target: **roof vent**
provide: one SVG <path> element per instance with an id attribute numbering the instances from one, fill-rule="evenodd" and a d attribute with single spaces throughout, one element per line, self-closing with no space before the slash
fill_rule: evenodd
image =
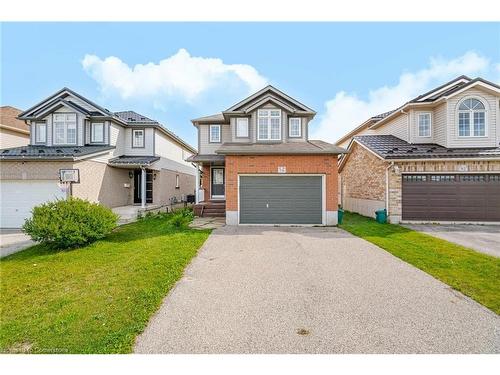
<path id="1" fill-rule="evenodd" d="M 141 120 L 146 120 L 146 118 L 145 117 L 141 117 Z"/>
<path id="2" fill-rule="evenodd" d="M 417 147 L 413 147 L 411 148 L 413 151 L 417 151 L 419 149 Z"/>
<path id="3" fill-rule="evenodd" d="M 397 148 L 399 147 L 395 147 L 391 150 L 396 151 L 400 150 Z"/>
<path id="4" fill-rule="evenodd" d="M 9 151 L 10 150 L 5 150 L 1 153 L 3 154 L 7 154 Z M 26 150 L 21 150 L 21 154 L 22 153 L 24 152 L 25 154 Z"/>
<path id="5" fill-rule="evenodd" d="M 80 150 L 76 149 L 74 149 L 73 152 L 76 153 L 80 153 Z"/>
<path id="6" fill-rule="evenodd" d="M 63 151 L 59 149 L 58 150 L 57 148 L 56 153 L 63 153 Z"/>
<path id="7" fill-rule="evenodd" d="M 451 149 L 447 149 L 447 150 L 448 153 L 452 153 L 454 151 Z"/>
<path id="8" fill-rule="evenodd" d="M 21 154 L 26 154 L 27 152 L 27 150 L 26 149 L 22 149 L 21 152 Z M 8 150 L 7 150 L 2 153 L 4 153 L 8 152 Z"/>
<path id="9" fill-rule="evenodd" d="M 41 149 L 37 151 L 40 153 L 38 154 L 44 154 L 45 152 L 45 151 Z"/>
<path id="10" fill-rule="evenodd" d="M 427 152 L 427 153 L 431 153 L 434 151 L 432 149 L 428 149 Z"/>
<path id="11" fill-rule="evenodd" d="M 388 154 L 392 154 L 395 152 L 392 150 L 388 150 L 387 152 Z"/>
<path id="12" fill-rule="evenodd" d="M 410 149 L 406 151 L 408 152 L 406 153 L 412 153 L 414 152 Z"/>

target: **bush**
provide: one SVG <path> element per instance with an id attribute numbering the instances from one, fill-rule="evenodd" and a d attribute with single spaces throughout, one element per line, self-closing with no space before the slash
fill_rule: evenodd
<path id="1" fill-rule="evenodd" d="M 49 244 L 61 249 L 86 245 L 106 236 L 116 227 L 118 218 L 110 209 L 99 204 L 76 198 L 71 198 L 67 200 L 58 200 L 37 206 L 33 209 L 31 218 L 26 220 L 23 226 L 23 231 L 29 235 L 34 241 Z"/>
<path id="2" fill-rule="evenodd" d="M 193 220 L 194 216 L 193 212 L 191 208 L 184 208 L 178 210 L 174 212 L 171 218 L 171 223 L 176 227 L 181 227 L 186 225 Z"/>

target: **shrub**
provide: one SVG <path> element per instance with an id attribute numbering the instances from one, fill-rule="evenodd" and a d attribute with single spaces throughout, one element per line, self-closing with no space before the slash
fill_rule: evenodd
<path id="1" fill-rule="evenodd" d="M 170 221 L 174 226 L 179 228 L 180 227 L 184 226 L 193 220 L 194 216 L 193 212 L 191 208 L 183 208 L 178 210 L 173 213 L 171 218 Z"/>
<path id="2" fill-rule="evenodd" d="M 23 231 L 29 235 L 34 241 L 49 244 L 61 249 L 86 245 L 106 236 L 116 227 L 118 218 L 110 209 L 99 204 L 76 198 L 71 198 L 67 200 L 58 200 L 37 206 L 33 209 L 31 218 L 26 220 L 23 226 Z"/>

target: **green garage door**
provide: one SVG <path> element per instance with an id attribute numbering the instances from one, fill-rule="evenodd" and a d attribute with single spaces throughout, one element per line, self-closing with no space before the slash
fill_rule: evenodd
<path id="1" fill-rule="evenodd" d="M 239 192 L 240 196 L 240 224 L 322 224 L 322 176 L 240 176 Z"/>

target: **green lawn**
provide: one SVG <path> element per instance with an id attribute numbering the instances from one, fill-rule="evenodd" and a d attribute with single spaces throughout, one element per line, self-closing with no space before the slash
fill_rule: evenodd
<path id="1" fill-rule="evenodd" d="M 79 249 L 64 251 L 54 251 L 45 246 L 39 245 L 0 260 L 1 294 L 0 352 L 69 353 L 125 353 L 131 351 L 136 335 L 143 331 L 150 317 L 158 308 L 163 298 L 181 276 L 185 267 L 207 238 L 210 232 L 174 227 L 167 218 L 147 218 L 135 223 L 121 227 L 105 239 Z"/>
<path id="2" fill-rule="evenodd" d="M 399 258 L 424 271 L 477 301 L 500 315 L 500 259 L 480 253 L 462 246 L 396 225 L 378 223 L 373 219 L 358 215 L 353 213 L 345 212 L 343 224 L 339 227 L 384 249 Z"/>

